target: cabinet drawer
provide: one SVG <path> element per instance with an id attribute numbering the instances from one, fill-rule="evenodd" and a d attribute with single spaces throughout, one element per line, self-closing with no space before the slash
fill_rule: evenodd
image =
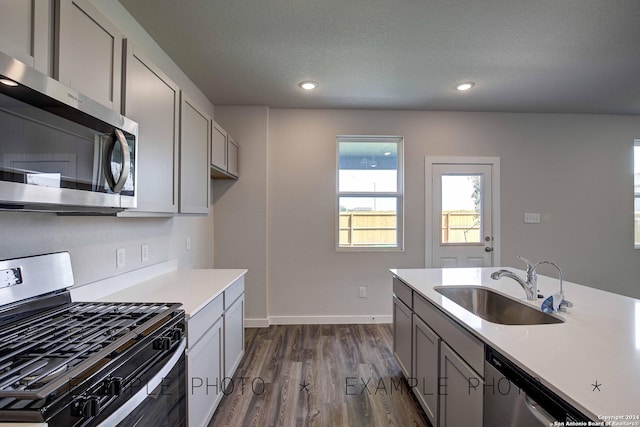
<path id="1" fill-rule="evenodd" d="M 408 286 L 396 277 L 393 277 L 393 293 L 410 308 L 413 308 L 413 302 L 412 297 L 413 293 L 410 287 Z"/>
<path id="2" fill-rule="evenodd" d="M 483 343 L 473 336 L 436 308 L 422 296 L 416 294 L 414 297 L 414 312 L 431 328 L 482 377 L 484 376 L 484 347 Z"/>
<path id="3" fill-rule="evenodd" d="M 244 291 L 244 277 L 241 277 L 224 291 L 224 309 L 227 310 L 233 303 Z"/>
<path id="4" fill-rule="evenodd" d="M 222 316 L 223 310 L 223 295 L 219 295 L 202 309 L 188 320 L 187 326 L 188 330 L 187 335 L 187 342 L 188 348 L 192 348 L 205 334 L 210 327 Z"/>

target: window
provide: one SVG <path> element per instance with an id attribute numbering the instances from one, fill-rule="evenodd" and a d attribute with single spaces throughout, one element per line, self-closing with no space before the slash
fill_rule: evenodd
<path id="1" fill-rule="evenodd" d="M 640 140 L 636 140 L 634 144 L 634 242 L 635 248 L 640 249 Z"/>
<path id="2" fill-rule="evenodd" d="M 337 223 L 336 238 L 338 250 L 403 250 L 403 139 L 399 137 L 353 136 L 337 136 Z"/>

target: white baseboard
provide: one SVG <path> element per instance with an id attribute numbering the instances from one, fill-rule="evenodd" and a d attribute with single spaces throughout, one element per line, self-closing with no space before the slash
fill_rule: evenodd
<path id="1" fill-rule="evenodd" d="M 264 328 L 269 327 L 270 323 L 268 318 L 245 318 L 244 321 L 244 327 L 247 328 Z"/>
<path id="2" fill-rule="evenodd" d="M 354 316 L 269 316 L 269 324 L 274 325 L 316 324 L 374 324 L 379 323 L 381 324 L 392 323 L 392 315 L 358 315 Z"/>

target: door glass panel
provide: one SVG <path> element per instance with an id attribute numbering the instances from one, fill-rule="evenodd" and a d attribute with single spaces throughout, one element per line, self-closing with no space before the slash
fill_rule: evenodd
<path id="1" fill-rule="evenodd" d="M 361 246 L 372 247 L 397 247 L 397 197 L 339 197 L 340 208 L 339 221 L 339 246 L 344 247 L 356 247 Z"/>
<path id="2" fill-rule="evenodd" d="M 441 244 L 475 244 L 482 243 L 481 237 L 482 233 L 481 227 L 482 221 L 482 175 L 442 175 L 441 179 L 442 185 L 442 190 L 441 238 Z"/>

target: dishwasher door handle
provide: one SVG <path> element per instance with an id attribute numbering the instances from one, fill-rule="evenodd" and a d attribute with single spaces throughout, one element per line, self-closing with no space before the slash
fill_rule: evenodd
<path id="1" fill-rule="evenodd" d="M 531 414 L 539 421 L 546 426 L 552 425 L 556 420 L 542 408 L 541 409 L 540 405 L 527 395 L 523 393 L 525 405 Z"/>

